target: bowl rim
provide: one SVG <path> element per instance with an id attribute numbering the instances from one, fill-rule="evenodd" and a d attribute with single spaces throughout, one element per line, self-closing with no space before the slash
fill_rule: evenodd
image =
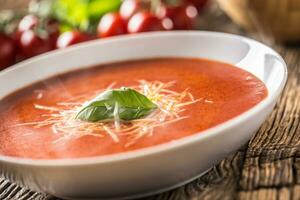
<path id="1" fill-rule="evenodd" d="M 199 141 L 213 137 L 227 130 L 244 122 L 249 118 L 257 114 L 270 105 L 276 100 L 282 91 L 287 80 L 287 67 L 282 57 L 275 51 L 271 48 L 255 40 L 243 36 L 221 32 L 205 31 L 167 31 L 161 32 L 152 32 L 120 36 L 100 40 L 96 40 L 74 45 L 65 49 L 55 50 L 26 60 L 1 71 L 0 74 L 0 78 L 7 73 L 14 71 L 23 66 L 40 60 L 47 59 L 48 55 L 54 56 L 58 54 L 63 54 L 67 52 L 79 50 L 89 46 L 100 45 L 104 43 L 115 42 L 125 40 L 133 40 L 136 38 L 142 39 L 143 38 L 166 36 L 184 35 L 187 36 L 212 36 L 238 40 L 260 46 L 272 53 L 281 60 L 282 65 L 284 72 L 283 78 L 280 82 L 280 84 L 276 91 L 271 96 L 269 93 L 267 97 L 257 104 L 239 115 L 213 127 L 173 141 L 139 149 L 107 155 L 95 156 L 91 157 L 73 158 L 43 159 L 37 159 L 0 155 L 0 162 L 22 165 L 40 167 L 76 166 L 117 162 L 166 152 L 174 150 L 176 148 L 181 148 Z"/>

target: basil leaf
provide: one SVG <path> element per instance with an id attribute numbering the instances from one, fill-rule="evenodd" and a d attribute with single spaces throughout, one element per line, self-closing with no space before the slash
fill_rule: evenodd
<path id="1" fill-rule="evenodd" d="M 140 118 L 144 117 L 152 112 L 157 109 L 157 105 L 150 101 L 147 97 L 132 89 L 128 88 L 120 88 L 122 89 L 108 90 L 102 93 L 94 99 L 85 105 L 80 110 L 76 116 L 76 118 L 85 121 L 94 122 L 109 119 L 114 119 L 114 112 L 117 106 L 118 115 L 120 119 L 125 120 L 131 120 Z"/>

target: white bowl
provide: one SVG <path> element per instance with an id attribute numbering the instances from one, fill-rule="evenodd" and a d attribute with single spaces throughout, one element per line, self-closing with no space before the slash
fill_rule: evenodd
<path id="1" fill-rule="evenodd" d="M 237 150 L 241 145 L 245 144 L 258 129 L 272 110 L 285 84 L 287 76 L 287 70 L 284 61 L 275 51 L 260 43 L 243 37 L 222 33 L 194 31 L 184 31 L 180 32 L 158 32 L 118 37 L 89 42 L 65 49 L 45 54 L 18 64 L 0 73 L 0 99 L 16 90 L 39 80 L 61 73 L 98 64 L 134 59 L 158 57 L 195 57 L 211 59 L 229 63 L 253 73 L 265 83 L 269 92 L 267 98 L 246 112 L 226 122 L 197 134 L 172 142 L 126 153 L 97 157 L 74 159 L 45 160 L 25 159 L 0 155 L 0 169 L 4 176 L 13 181 L 34 190 L 46 192 L 59 197 L 73 199 L 112 198 L 137 197 L 152 194 L 173 188 L 192 180 L 207 170 L 227 155 Z"/>

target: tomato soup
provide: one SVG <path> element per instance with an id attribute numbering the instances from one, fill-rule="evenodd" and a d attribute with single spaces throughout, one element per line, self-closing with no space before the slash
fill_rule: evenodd
<path id="1" fill-rule="evenodd" d="M 263 82 L 248 72 L 225 63 L 201 59 L 175 58 L 160 58 L 143 60 L 129 61 L 102 65 L 74 71 L 52 77 L 17 91 L 1 100 L 0 109 L 1 130 L 0 135 L 0 155 L 39 159 L 75 158 L 106 155 L 130 151 L 169 142 L 195 134 L 200 134 L 204 130 L 218 125 L 246 111 L 267 97 L 267 89 Z M 181 94 L 186 95 L 184 102 L 179 102 L 175 106 L 172 99 L 167 107 L 174 107 L 174 117 L 165 123 L 156 122 L 152 123 L 153 119 L 141 119 L 134 128 L 140 128 L 146 124 L 152 131 L 146 130 L 144 135 L 136 134 L 134 143 L 127 143 L 130 139 L 127 134 L 113 133 L 113 129 L 98 136 L 97 129 L 93 128 L 92 134 L 76 136 L 76 128 L 69 129 L 65 125 L 63 131 L 56 117 L 61 112 L 55 108 L 59 105 L 69 106 L 76 105 L 76 99 L 87 98 L 86 94 L 96 93 L 104 88 L 115 88 L 136 86 L 143 81 L 150 84 L 155 83 L 158 90 L 166 85 L 164 96 L 156 96 L 162 102 L 173 95 L 181 98 Z M 91 128 L 89 124 L 80 130 L 82 134 Z M 64 134 L 71 134 L 75 137 L 64 138 Z M 168 113 L 162 115 L 165 120 Z M 105 126 L 105 122 L 103 122 L 101 126 Z"/>

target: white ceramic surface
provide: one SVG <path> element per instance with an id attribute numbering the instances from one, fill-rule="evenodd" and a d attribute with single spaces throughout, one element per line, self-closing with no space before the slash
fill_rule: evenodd
<path id="1" fill-rule="evenodd" d="M 0 169 L 2 174 L 9 179 L 32 189 L 49 193 L 59 197 L 88 199 L 89 198 L 112 198 L 141 196 L 172 188 L 192 179 L 211 167 L 227 155 L 235 151 L 250 139 L 272 110 L 280 93 L 285 85 L 287 74 L 286 65 L 280 56 L 267 46 L 247 38 L 221 33 L 193 31 L 183 32 L 159 32 L 128 36 L 124 36 L 85 43 L 67 49 L 45 54 L 18 64 L 0 73 L 0 99 L 18 89 L 37 81 L 53 75 L 97 64 L 136 59 L 158 57 L 193 57 L 206 58 L 231 63 L 252 73 L 261 79 L 266 85 L 269 91 L 268 97 L 256 106 L 241 115 L 215 127 L 194 135 L 172 142 L 140 150 L 115 155 L 80 159 L 38 160 L 14 158 L 0 155 Z"/>

